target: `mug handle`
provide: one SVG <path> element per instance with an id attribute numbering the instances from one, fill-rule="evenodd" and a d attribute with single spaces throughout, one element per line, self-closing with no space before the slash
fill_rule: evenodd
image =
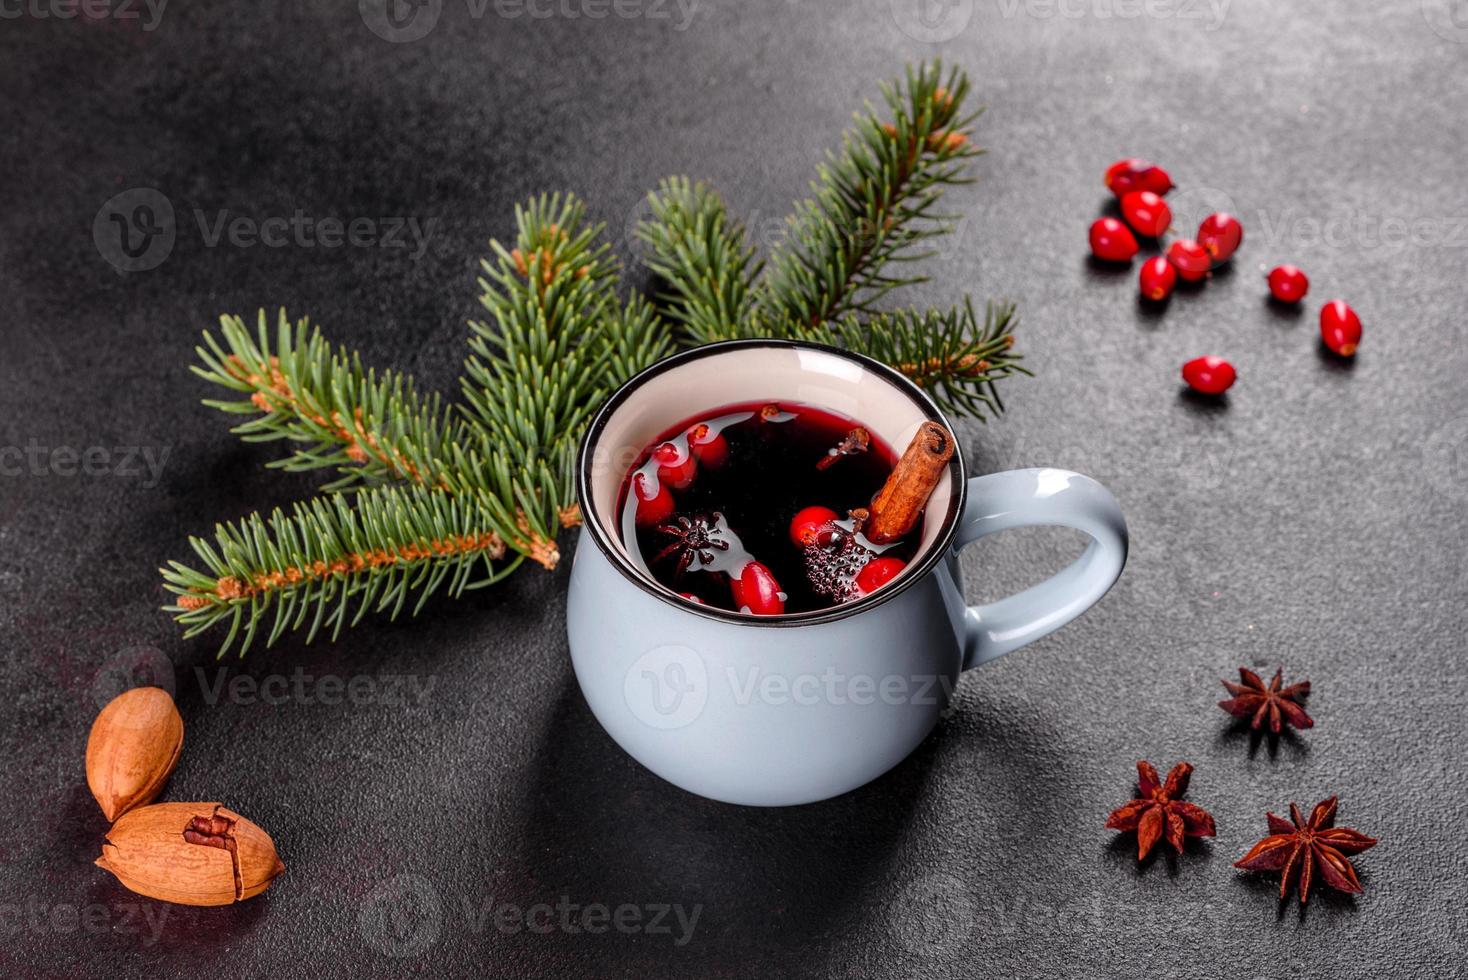
<path id="1" fill-rule="evenodd" d="M 954 545 L 955 552 L 986 535 L 1013 528 L 1042 525 L 1071 527 L 1087 534 L 1092 538 L 1083 554 L 1073 563 L 1042 583 L 991 604 L 969 606 L 965 612 L 963 669 L 972 668 L 1036 640 L 1065 625 L 1099 600 L 1121 574 L 1128 552 L 1128 530 L 1117 501 L 1107 489 L 1087 476 L 1059 469 L 1037 468 L 1011 471 L 971 478 L 967 486 L 968 500 L 960 521 Z"/>

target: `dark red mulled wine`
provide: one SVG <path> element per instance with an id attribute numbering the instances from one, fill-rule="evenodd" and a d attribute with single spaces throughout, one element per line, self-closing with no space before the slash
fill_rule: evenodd
<path id="1" fill-rule="evenodd" d="M 875 590 L 899 573 L 915 552 L 918 530 L 885 545 L 872 542 L 860 531 L 863 512 L 899 461 L 893 449 L 856 420 L 807 404 L 752 402 L 707 411 L 671 427 L 642 451 L 624 480 L 618 507 L 621 535 L 633 556 L 659 582 L 692 602 L 760 615 L 804 612 L 832 607 Z"/>

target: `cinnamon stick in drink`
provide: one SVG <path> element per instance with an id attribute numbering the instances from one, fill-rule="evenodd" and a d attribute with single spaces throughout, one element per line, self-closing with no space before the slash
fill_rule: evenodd
<path id="1" fill-rule="evenodd" d="M 953 436 L 939 423 L 927 421 L 920 427 L 885 483 L 872 499 L 869 517 L 862 531 L 874 543 L 883 544 L 900 539 L 912 529 L 932 492 L 943 475 L 954 453 Z"/>

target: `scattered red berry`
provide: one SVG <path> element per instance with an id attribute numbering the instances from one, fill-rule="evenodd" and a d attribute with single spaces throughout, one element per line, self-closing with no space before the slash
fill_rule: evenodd
<path id="1" fill-rule="evenodd" d="M 784 612 L 785 597 L 772 573 L 761 562 L 751 561 L 746 564 L 738 577 L 730 581 L 735 605 L 755 615 L 776 615 Z"/>
<path id="2" fill-rule="evenodd" d="M 1148 161 L 1136 157 L 1117 161 L 1108 168 L 1104 175 L 1105 185 L 1119 198 L 1136 191 L 1149 191 L 1160 196 L 1166 194 L 1174 186 L 1166 170 Z"/>
<path id="3" fill-rule="evenodd" d="M 697 462 L 687 447 L 682 447 L 672 442 L 665 442 L 658 446 L 652 454 L 658 465 L 659 482 L 676 490 L 686 489 L 693 482 L 697 471 Z"/>
<path id="4" fill-rule="evenodd" d="M 1154 238 L 1161 236 L 1171 224 L 1172 214 L 1169 207 L 1160 196 L 1151 191 L 1134 191 L 1122 197 L 1120 206 L 1124 218 L 1134 231 L 1143 236 Z"/>
<path id="5" fill-rule="evenodd" d="M 1204 356 L 1191 360 L 1182 366 L 1182 377 L 1193 390 L 1203 394 L 1220 395 L 1233 385 L 1236 379 L 1236 371 L 1228 361 L 1216 356 Z"/>
<path id="6" fill-rule="evenodd" d="M 1177 281 L 1177 271 L 1165 257 L 1156 256 L 1143 263 L 1139 276 L 1140 292 L 1146 298 L 1153 301 L 1163 301 L 1170 295 Z"/>
<path id="7" fill-rule="evenodd" d="M 714 469 L 721 465 L 728 456 L 728 442 L 722 434 L 713 430 L 706 423 L 699 423 L 689 429 L 687 436 L 691 451 L 700 466 L 710 469 Z"/>
<path id="8" fill-rule="evenodd" d="M 875 591 L 887 583 L 905 568 L 906 562 L 895 557 L 877 557 L 868 562 L 855 577 L 855 584 L 859 595 L 865 595 Z"/>
<path id="9" fill-rule="evenodd" d="M 1096 257 L 1107 261 L 1128 262 L 1136 255 L 1139 246 L 1132 232 L 1120 221 L 1110 217 L 1097 219 L 1090 227 L 1089 237 L 1091 250 Z"/>
<path id="10" fill-rule="evenodd" d="M 1299 301 L 1308 293 L 1309 283 L 1308 277 L 1298 268 L 1292 265 L 1280 265 L 1268 273 L 1268 283 L 1271 294 L 1276 300 L 1286 303 L 1294 303 Z"/>
<path id="11" fill-rule="evenodd" d="M 1197 242 L 1191 239 L 1179 239 L 1170 245 L 1167 254 L 1168 259 L 1176 269 L 1178 276 L 1183 280 L 1189 282 L 1200 281 L 1206 277 L 1211 267 L 1211 260 L 1208 252 Z"/>
<path id="12" fill-rule="evenodd" d="M 1344 357 L 1349 357 L 1355 354 L 1362 336 L 1362 326 L 1359 317 L 1344 301 L 1333 300 L 1326 303 L 1320 314 L 1320 328 L 1322 339 L 1331 350 Z"/>
<path id="13" fill-rule="evenodd" d="M 650 483 L 647 473 L 637 473 L 632 480 L 632 490 L 637 499 L 635 522 L 638 526 L 648 527 L 660 524 L 673 514 L 676 504 L 669 489 L 660 481 Z"/>
<path id="14" fill-rule="evenodd" d="M 1221 263 L 1230 259 L 1243 241 L 1243 227 L 1236 217 L 1226 213 L 1214 213 L 1203 219 L 1198 229 L 1197 240 L 1211 256 L 1214 262 Z"/>
<path id="15" fill-rule="evenodd" d="M 809 506 L 796 513 L 790 525 L 790 538 L 797 547 L 809 547 L 815 544 L 821 531 L 838 519 L 838 514 L 831 509 L 821 506 Z"/>

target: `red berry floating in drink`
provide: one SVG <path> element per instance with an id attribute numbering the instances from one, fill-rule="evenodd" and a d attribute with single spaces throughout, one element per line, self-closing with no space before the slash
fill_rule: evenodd
<path id="1" fill-rule="evenodd" d="M 1158 194 L 1151 191 L 1134 191 L 1122 196 L 1120 205 L 1123 217 L 1128 225 L 1138 234 L 1151 238 L 1160 237 L 1171 224 L 1172 214 L 1169 207 Z"/>
<path id="2" fill-rule="evenodd" d="M 1362 335 L 1362 325 L 1359 317 L 1351 307 L 1341 300 L 1333 300 L 1326 303 L 1320 314 L 1320 328 L 1322 340 L 1329 349 L 1344 357 L 1353 357 L 1358 348 Z"/>
<path id="3" fill-rule="evenodd" d="M 770 570 L 758 561 L 748 561 L 731 584 L 731 591 L 736 605 L 743 611 L 758 615 L 778 615 L 785 611 L 786 594 L 782 590 Z"/>
<path id="4" fill-rule="evenodd" d="M 1233 215 L 1225 213 L 1216 213 L 1208 216 L 1200 223 L 1196 240 L 1209 254 L 1215 263 L 1228 262 L 1243 241 L 1243 226 Z"/>
<path id="5" fill-rule="evenodd" d="M 630 498 L 635 501 L 635 522 L 638 527 L 653 527 L 663 522 L 671 516 L 676 506 L 671 491 L 654 476 L 650 476 L 646 473 L 638 472 L 632 476 Z"/>
<path id="6" fill-rule="evenodd" d="M 907 565 L 901 558 L 889 557 L 877 557 L 868 562 L 855 577 L 855 586 L 862 596 L 877 590 L 897 576 Z"/>
<path id="7" fill-rule="evenodd" d="M 820 532 L 829 528 L 839 519 L 839 515 L 829 508 L 817 505 L 804 508 L 797 512 L 790 524 L 790 538 L 797 547 L 809 547 L 815 544 Z"/>
<path id="8" fill-rule="evenodd" d="M 1139 275 L 1139 285 L 1142 296 L 1151 301 L 1158 302 L 1166 299 L 1171 293 L 1177 281 L 1177 271 L 1165 257 L 1155 256 L 1143 263 Z"/>
<path id="9" fill-rule="evenodd" d="M 1136 191 L 1149 191 L 1160 196 L 1164 195 L 1174 187 L 1168 174 L 1163 168 L 1143 159 L 1130 158 L 1116 161 L 1106 171 L 1103 178 L 1106 186 L 1119 198 Z"/>
<path id="10" fill-rule="evenodd" d="M 660 482 L 674 490 L 685 489 L 692 484 L 697 472 L 697 463 L 686 442 L 681 443 L 669 441 L 661 444 L 653 451 L 653 458 L 658 463 L 657 474 Z"/>
<path id="11" fill-rule="evenodd" d="M 1113 218 L 1099 218 L 1091 225 L 1089 235 L 1090 247 L 1093 254 L 1099 259 L 1116 262 L 1130 262 L 1131 258 L 1138 252 L 1139 246 L 1132 232 L 1121 222 Z"/>
<path id="12" fill-rule="evenodd" d="M 1276 267 L 1268 273 L 1268 284 L 1272 297 L 1282 303 L 1297 303 L 1308 293 L 1309 281 L 1305 273 L 1295 266 L 1286 264 Z"/>
<path id="13" fill-rule="evenodd" d="M 688 430 L 687 439 L 691 451 L 700 466 L 706 468 L 716 468 L 723 464 L 728 454 L 728 444 L 722 433 L 705 423 L 700 423 L 693 426 Z"/>
<path id="14" fill-rule="evenodd" d="M 634 563 L 672 593 L 712 609 L 766 616 L 809 612 L 852 601 L 879 588 L 915 556 L 926 499 L 946 471 L 953 443 L 944 428 L 929 422 L 901 459 L 871 430 L 843 416 L 811 405 L 760 401 L 708 411 L 671 428 L 643 450 L 624 483 L 619 527 Z"/>
<path id="15" fill-rule="evenodd" d="M 1215 396 L 1223 393 L 1233 385 L 1236 379 L 1236 371 L 1228 361 L 1216 356 L 1202 356 L 1187 362 L 1182 368 L 1182 377 L 1189 387 L 1202 394 Z"/>
<path id="16" fill-rule="evenodd" d="M 1203 280 L 1208 274 L 1211 267 L 1211 258 L 1208 252 L 1197 242 L 1191 239 L 1179 239 L 1170 245 L 1167 254 L 1167 258 L 1175 268 L 1180 279 L 1187 282 L 1195 282 Z"/>

